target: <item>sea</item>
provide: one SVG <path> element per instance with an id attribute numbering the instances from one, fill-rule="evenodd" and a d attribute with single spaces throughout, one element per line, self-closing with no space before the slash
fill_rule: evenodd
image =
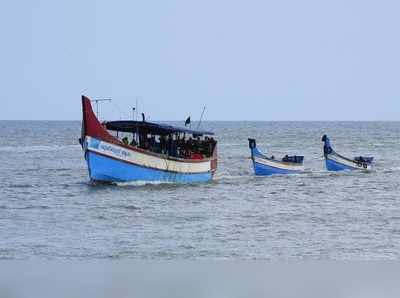
<path id="1" fill-rule="evenodd" d="M 0 259 L 81 260 L 116 259 L 165 260 L 372 260 L 400 259 L 400 122 L 203 122 L 202 128 L 214 131 L 218 142 L 218 170 L 213 182 L 182 185 L 158 183 L 147 184 L 143 182 L 108 185 L 97 185 L 90 182 L 82 150 L 78 142 L 81 126 L 80 121 L 0 121 Z M 305 156 L 306 173 L 286 176 L 254 177 L 248 145 L 248 137 L 257 139 L 258 146 L 264 153 L 277 157 L 292 153 Z M 333 147 L 338 153 L 350 157 L 362 155 L 375 157 L 375 170 L 369 173 L 359 172 L 332 173 L 325 170 L 321 138 L 324 133 L 329 135 Z"/>

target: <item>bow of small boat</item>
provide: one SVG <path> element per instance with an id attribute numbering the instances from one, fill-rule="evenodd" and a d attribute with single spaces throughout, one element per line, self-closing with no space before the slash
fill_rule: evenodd
<path id="1" fill-rule="evenodd" d="M 297 174 L 303 172 L 304 168 L 303 164 L 298 164 L 285 162 L 264 158 L 259 158 L 255 157 L 253 161 L 254 170 L 256 175 L 265 176 L 277 174 Z"/>

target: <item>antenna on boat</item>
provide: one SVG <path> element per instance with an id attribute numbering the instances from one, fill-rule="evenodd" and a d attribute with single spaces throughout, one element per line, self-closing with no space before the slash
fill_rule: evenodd
<path id="1" fill-rule="evenodd" d="M 197 127 L 197 131 L 199 129 L 203 118 L 206 107 L 207 106 L 204 106 L 202 111 L 201 116 Z"/>
<path id="2" fill-rule="evenodd" d="M 135 118 L 137 121 L 138 117 L 138 98 L 136 98 L 136 106 L 135 104 L 136 111 Z"/>
<path id="3" fill-rule="evenodd" d="M 95 102 L 96 106 L 96 116 L 99 120 L 98 104 L 100 102 L 106 101 L 110 101 L 110 103 L 112 99 L 108 98 L 110 99 L 94 99 L 90 101 Z"/>

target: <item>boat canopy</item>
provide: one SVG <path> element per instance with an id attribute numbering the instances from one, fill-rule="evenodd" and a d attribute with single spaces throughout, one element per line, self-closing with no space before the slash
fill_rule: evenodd
<path id="1" fill-rule="evenodd" d="M 184 133 L 191 134 L 195 136 L 214 135 L 213 132 L 198 130 L 193 130 L 181 127 L 158 123 L 143 121 L 123 120 L 118 121 L 113 121 L 103 122 L 103 124 L 107 130 L 134 133 L 138 131 L 140 133 L 147 133 L 157 135 L 167 135 L 177 133 Z"/>

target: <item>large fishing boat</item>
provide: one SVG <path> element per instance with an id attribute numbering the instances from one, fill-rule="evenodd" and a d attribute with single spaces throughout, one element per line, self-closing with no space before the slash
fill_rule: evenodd
<path id="1" fill-rule="evenodd" d="M 374 157 L 357 156 L 352 159 L 345 157 L 335 152 L 330 145 L 330 141 L 327 135 L 322 136 L 322 142 L 324 142 L 324 146 L 323 148 L 326 166 L 328 171 L 334 171 L 355 170 L 368 171 L 372 170 Z"/>
<path id="2" fill-rule="evenodd" d="M 291 156 L 285 155 L 282 159 L 278 160 L 273 156 L 268 158 L 265 154 L 261 153 L 257 147 L 255 139 L 248 139 L 249 143 L 249 147 L 251 151 L 251 157 L 255 173 L 255 175 L 260 176 L 266 176 L 278 174 L 297 174 L 304 171 L 303 161 L 305 157 L 301 156 Z"/>
<path id="3" fill-rule="evenodd" d="M 82 108 L 83 114 L 81 142 L 88 168 L 89 176 L 92 181 L 107 182 L 118 182 L 143 181 L 184 183 L 199 182 L 205 182 L 211 180 L 217 168 L 217 145 L 212 132 L 190 129 L 146 121 L 144 115 L 142 121 L 132 121 L 134 120 L 100 122 L 93 111 L 90 99 L 82 95 Z"/>

